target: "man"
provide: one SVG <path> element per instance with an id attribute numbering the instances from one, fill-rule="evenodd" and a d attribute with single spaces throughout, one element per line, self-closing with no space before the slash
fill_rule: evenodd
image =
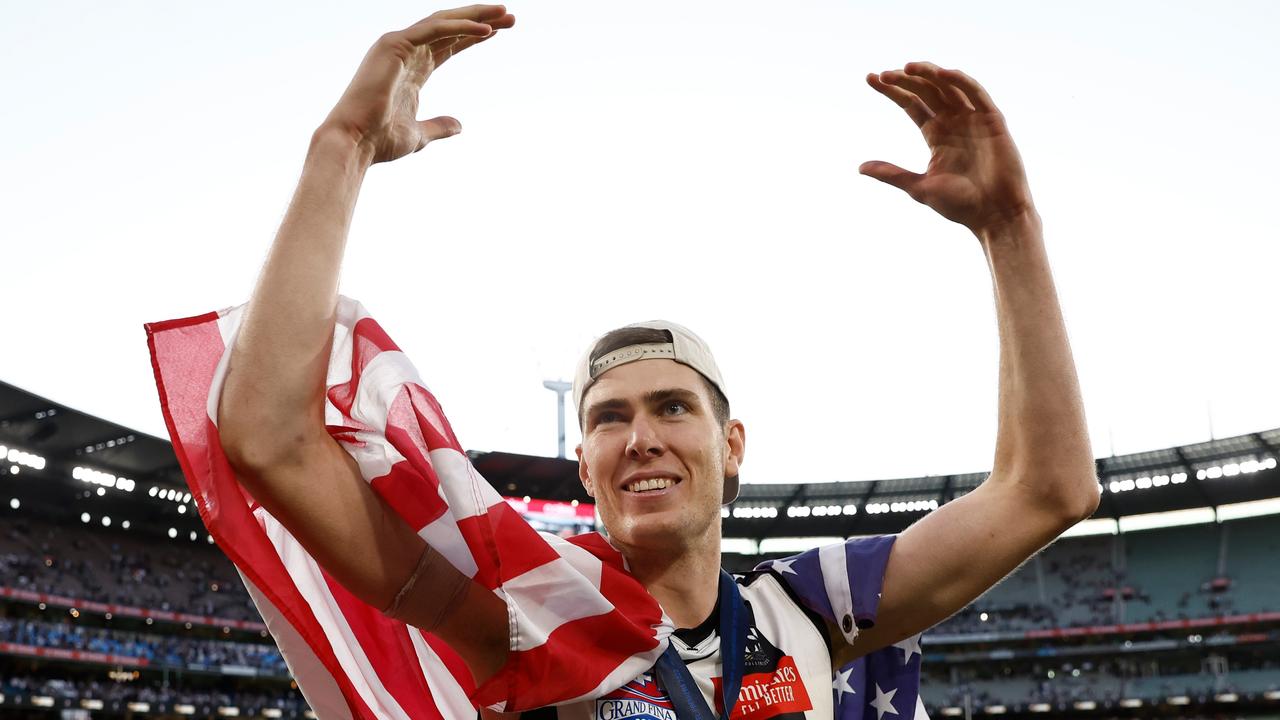
<path id="1" fill-rule="evenodd" d="M 325 366 L 333 329 L 339 272 L 349 224 L 363 176 L 373 163 L 393 161 L 461 130 L 454 118 L 416 119 L 419 89 L 439 64 L 515 23 L 502 6 L 477 6 L 440 12 L 399 32 L 388 33 L 373 46 L 341 99 L 313 136 L 302 177 L 241 325 L 219 401 L 219 432 L 225 453 L 254 497 L 290 530 L 327 572 L 360 599 L 437 633 L 461 655 L 478 681 L 492 676 L 507 661 L 509 639 L 506 609 L 499 598 L 432 559 L 421 538 L 385 506 L 323 425 Z M 1097 487 L 1076 377 L 1035 210 L 1018 154 L 999 112 L 981 86 L 961 72 L 913 62 L 903 69 L 867 76 L 870 86 L 900 106 L 919 127 L 933 154 L 926 172 L 918 175 L 881 161 L 863 164 L 860 172 L 892 185 L 974 233 L 992 271 L 1001 340 L 999 428 L 992 474 L 980 487 L 923 518 L 894 541 L 849 546 L 852 553 L 867 551 L 884 563 L 882 576 L 871 562 L 865 576 L 844 578 L 849 587 L 827 588 L 826 615 L 811 621 L 827 638 L 809 642 L 800 686 L 810 695 L 825 693 L 833 667 L 918 633 L 956 612 L 1097 506 Z M 676 325 L 662 324 L 648 332 L 606 336 L 580 368 L 575 391 L 584 438 L 578 450 L 582 483 L 595 498 L 611 543 L 623 553 L 630 569 L 680 629 L 722 627 L 742 596 L 750 601 L 745 632 L 765 628 L 764 614 L 812 615 L 821 598 L 806 598 L 786 566 L 726 584 L 719 568 L 720 502 L 732 499 L 746 444 L 745 425 L 728 416 L 727 394 L 705 344 Z M 737 660 L 716 648 L 697 662 L 686 702 L 733 703 L 734 693 L 717 693 L 711 674 Z M 784 362 L 815 363 L 800 346 L 778 353 Z M 756 635 L 746 639 L 759 652 L 780 640 Z M 809 718 L 820 717 L 830 700 L 799 709 Z M 771 584 L 776 601 L 752 592 Z M 793 619 L 773 623 L 795 635 Z M 420 591 L 425 574 L 437 592 Z M 684 642 L 684 659 L 698 648 Z M 591 709 L 567 707 L 570 717 Z"/>

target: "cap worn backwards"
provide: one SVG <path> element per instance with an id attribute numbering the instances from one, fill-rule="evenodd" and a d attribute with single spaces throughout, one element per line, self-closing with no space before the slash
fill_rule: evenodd
<path id="1" fill-rule="evenodd" d="M 653 342 L 628 345 L 605 353 L 593 361 L 592 357 L 603 336 L 594 341 L 577 365 L 573 385 L 574 406 L 581 418 L 583 400 L 587 391 L 599 376 L 611 369 L 630 362 L 647 359 L 669 359 L 692 368 L 708 380 L 727 398 L 724 381 L 708 345 L 689 329 L 672 322 L 656 320 L 632 324 L 619 329 L 648 329 L 664 331 L 669 338 L 669 342 Z M 724 505 L 734 501 L 738 494 L 738 476 L 726 478 L 722 500 Z"/>

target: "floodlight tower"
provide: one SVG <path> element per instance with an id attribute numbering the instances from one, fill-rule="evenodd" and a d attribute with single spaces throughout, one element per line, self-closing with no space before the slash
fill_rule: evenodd
<path id="1" fill-rule="evenodd" d="M 565 394 L 572 389 L 571 383 L 560 380 L 544 380 L 542 386 L 557 393 L 558 420 L 558 457 L 562 459 L 566 457 L 565 441 L 566 437 L 565 424 Z"/>

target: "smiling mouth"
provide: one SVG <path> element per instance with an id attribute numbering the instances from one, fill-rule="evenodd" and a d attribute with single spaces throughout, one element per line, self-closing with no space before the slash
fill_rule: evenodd
<path id="1" fill-rule="evenodd" d="M 641 494 L 655 492 L 667 489 L 675 486 L 679 481 L 678 479 L 665 477 L 661 478 L 654 478 L 641 480 L 630 483 L 624 487 L 627 492 Z"/>

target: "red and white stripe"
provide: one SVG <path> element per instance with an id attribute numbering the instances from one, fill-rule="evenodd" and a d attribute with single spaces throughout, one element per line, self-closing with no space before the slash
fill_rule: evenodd
<path id="1" fill-rule="evenodd" d="M 507 601 L 511 647 L 507 666 L 478 689 L 458 656 L 436 636 L 387 618 L 352 595 L 328 575 L 282 525 L 253 500 L 236 480 L 217 439 L 218 396 L 243 307 L 146 325 L 161 404 L 176 452 L 209 533 L 236 565 L 301 690 L 319 719 L 474 718 L 474 705 L 510 712 L 595 697 L 621 686 L 650 667 L 665 648 L 672 625 L 654 599 L 626 571 L 621 555 L 598 534 L 566 540 L 535 532 L 473 468 L 439 406 L 407 358 L 357 302 L 341 297 L 327 381 L 325 420 L 332 436 L 349 452 L 374 490 L 457 568 Z"/>

